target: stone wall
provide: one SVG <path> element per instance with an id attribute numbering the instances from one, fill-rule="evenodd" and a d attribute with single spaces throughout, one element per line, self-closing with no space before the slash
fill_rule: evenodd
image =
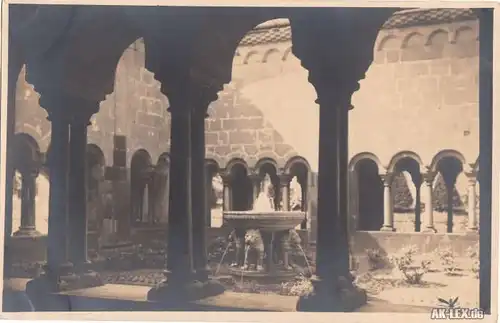
<path id="1" fill-rule="evenodd" d="M 350 114 L 350 126 L 349 153 L 351 157 L 368 152 L 373 153 L 377 158 L 381 172 L 398 158 L 401 152 L 412 151 L 423 166 L 429 166 L 438 152 L 448 149 L 459 151 L 468 163 L 475 163 L 479 152 L 478 93 L 478 22 L 473 20 L 443 24 L 423 25 L 399 29 L 385 29 L 380 32 L 375 48 L 375 59 L 353 100 L 355 108 Z M 243 158 L 251 168 L 262 158 L 273 158 L 281 168 L 293 156 L 302 156 L 307 160 L 313 172 L 317 172 L 318 110 L 314 88 L 307 82 L 307 73 L 290 51 L 290 39 L 280 42 L 239 47 L 234 58 L 233 80 L 220 95 L 220 99 L 211 105 L 206 125 L 207 158 L 214 159 L 222 169 L 234 158 Z M 161 154 L 169 150 L 170 125 L 167 98 L 160 93 L 159 84 L 150 72 L 144 69 L 144 48 L 140 39 L 125 51 L 118 65 L 115 90 L 101 105 L 101 111 L 95 115 L 89 128 L 89 142 L 98 146 L 102 150 L 107 166 L 113 162 L 113 137 L 120 134 L 126 138 L 127 168 L 134 153 L 140 149 L 146 150 L 155 164 Z M 37 141 L 43 153 L 48 149 L 50 138 L 50 126 L 44 110 L 38 107 L 37 95 L 21 74 L 18 84 L 16 100 L 16 132 L 28 133 Z M 465 177 L 461 176 L 456 186 L 461 196 L 466 193 Z M 409 182 L 410 189 L 414 195 L 414 188 Z"/>

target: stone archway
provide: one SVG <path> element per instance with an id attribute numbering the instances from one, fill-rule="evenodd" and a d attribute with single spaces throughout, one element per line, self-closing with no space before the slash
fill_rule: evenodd
<path id="1" fill-rule="evenodd" d="M 285 167 L 285 172 L 288 176 L 284 178 L 285 182 L 280 184 L 282 185 L 281 190 L 289 188 L 289 204 L 287 209 L 294 211 L 298 211 L 298 210 L 306 212 L 307 218 L 301 223 L 300 228 L 305 229 L 309 228 L 310 216 L 308 213 L 308 188 L 310 169 L 309 165 L 305 159 L 299 158 L 292 158 Z"/>
<path id="2" fill-rule="evenodd" d="M 16 231 L 11 235 L 18 236 L 36 236 L 40 235 L 36 228 L 36 209 L 37 181 L 41 166 L 41 154 L 38 144 L 34 138 L 27 134 L 23 133 L 19 133 L 14 136 L 13 151 L 13 157 L 14 174 L 13 182 L 14 186 L 13 205 L 12 231 Z"/>
<path id="3" fill-rule="evenodd" d="M 155 168 L 153 182 L 154 192 L 152 192 L 154 195 L 154 200 L 153 211 L 154 221 L 164 224 L 168 223 L 169 201 L 170 187 L 169 183 L 170 171 L 170 160 L 168 154 L 164 153 L 159 158 Z"/>
<path id="4" fill-rule="evenodd" d="M 87 181 L 86 185 L 87 189 L 87 218 L 89 241 L 89 245 L 93 247 L 97 246 L 98 241 L 102 234 L 106 234 L 102 230 L 105 225 L 105 219 L 107 219 L 106 223 L 106 227 L 108 227 L 109 219 L 114 218 L 111 192 L 105 187 L 105 170 L 106 164 L 104 154 L 100 147 L 95 144 L 87 144 L 87 172 L 86 170 Z"/>
<path id="5" fill-rule="evenodd" d="M 231 201 L 231 210 L 238 211 L 244 211 L 252 209 L 252 184 L 248 177 L 248 170 L 244 164 L 240 163 L 236 163 L 231 166 L 229 171 L 230 179 Z"/>
<path id="6" fill-rule="evenodd" d="M 379 168 L 376 162 L 369 158 L 365 158 L 358 161 L 355 166 L 355 170 L 357 175 L 359 200 L 358 218 L 357 229 L 361 231 L 378 231 L 383 226 L 384 202 L 383 204 L 384 186 L 379 174 Z"/>
<path id="7" fill-rule="evenodd" d="M 446 232 L 450 233 L 454 232 L 454 225 L 455 215 L 465 215 L 463 203 L 455 186 L 458 177 L 463 171 L 463 165 L 460 159 L 459 159 L 454 156 L 444 156 L 436 162 L 436 169 L 438 173 L 434 182 L 433 199 L 434 210 L 440 212 L 446 212 Z"/>
<path id="8" fill-rule="evenodd" d="M 141 226 L 141 225 L 150 223 L 152 219 L 150 212 L 151 198 L 150 190 L 152 189 L 151 181 L 152 177 L 152 170 L 153 168 L 150 154 L 145 149 L 141 149 L 135 152 L 131 160 L 131 178 L 130 182 L 131 192 L 131 219 L 132 225 Z"/>
<path id="9" fill-rule="evenodd" d="M 273 160 L 268 159 L 264 159 L 256 163 L 255 172 L 251 178 L 252 183 L 253 187 L 253 202 L 255 202 L 259 194 L 262 190 L 263 181 L 266 175 L 270 176 L 271 186 L 271 192 L 264 192 L 268 194 L 272 201 L 272 206 L 274 210 L 279 210 L 281 202 L 280 189 L 280 180 L 278 174 L 278 168 L 276 162 Z"/>

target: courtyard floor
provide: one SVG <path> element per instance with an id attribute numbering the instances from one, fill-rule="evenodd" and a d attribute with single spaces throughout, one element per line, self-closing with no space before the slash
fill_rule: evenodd
<path id="1" fill-rule="evenodd" d="M 447 275 L 439 260 L 434 260 L 428 270 L 423 276 L 421 284 L 409 284 L 404 281 L 400 272 L 396 269 L 385 268 L 357 274 L 356 284 L 367 291 L 370 303 L 359 310 L 363 312 L 429 312 L 430 308 L 440 306 L 438 298 L 447 300 L 459 297 L 458 305 L 464 307 L 477 307 L 479 298 L 479 281 L 470 270 L 472 259 L 466 258 L 455 259 L 456 269 L 453 275 Z M 95 270 L 99 272 L 106 285 L 68 293 L 79 300 L 86 299 L 84 309 L 108 310 L 113 306 L 119 308 L 126 302 L 130 307 L 133 302 L 144 303 L 148 290 L 165 279 L 163 272 L 165 256 L 163 251 L 144 250 L 140 251 L 135 248 L 127 251 L 109 254 L 95 262 Z M 227 292 L 220 296 L 205 300 L 197 305 L 206 310 L 238 310 L 294 311 L 299 294 L 311 287 L 306 278 L 284 284 L 260 284 L 254 281 L 244 281 L 234 278 L 227 274 L 227 265 L 222 265 L 216 278 L 225 286 Z M 17 281 L 17 292 L 23 292 L 22 285 L 36 272 L 32 263 L 17 269 L 14 281 Z M 218 262 L 212 261 L 212 273 L 217 272 Z M 138 307 L 147 310 L 154 310 L 143 308 L 144 304 Z M 103 298 L 108 299 L 103 304 Z"/>

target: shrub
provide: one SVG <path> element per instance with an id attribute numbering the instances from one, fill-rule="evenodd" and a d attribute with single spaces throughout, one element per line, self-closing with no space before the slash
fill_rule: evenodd
<path id="1" fill-rule="evenodd" d="M 470 246 L 467 250 L 467 256 L 471 258 L 472 262 L 471 270 L 474 274 L 476 278 L 479 278 L 480 259 L 479 256 L 479 243 L 477 243 L 473 246 Z"/>
<path id="2" fill-rule="evenodd" d="M 293 281 L 289 282 L 282 283 L 281 288 L 281 294 L 289 296 L 305 296 L 311 294 L 313 291 L 313 286 L 309 278 L 303 275 L 302 274 L 299 278 Z"/>
<path id="3" fill-rule="evenodd" d="M 394 265 L 402 274 L 405 281 L 406 282 L 413 285 L 420 284 L 422 283 L 422 279 L 424 274 L 428 272 L 431 261 L 429 260 L 423 260 L 419 263 L 416 262 L 414 258 L 418 251 L 418 247 L 412 245 L 411 246 L 407 246 L 401 249 L 397 254 L 390 257 L 390 260 Z"/>
<path id="4" fill-rule="evenodd" d="M 385 257 L 380 249 L 366 249 L 365 251 L 367 255 L 368 259 L 369 266 L 371 271 L 384 268 L 386 263 L 386 257 Z"/>
<path id="5" fill-rule="evenodd" d="M 458 268 L 457 264 L 456 263 L 456 256 L 451 247 L 447 247 L 445 248 L 436 250 L 436 254 L 439 258 L 441 266 L 442 265 L 446 275 L 451 275 L 455 274 Z"/>
<path id="6" fill-rule="evenodd" d="M 447 212 L 448 208 L 448 190 L 443 176 L 439 173 L 437 176 L 436 182 L 433 191 L 433 202 L 434 210 L 438 212 Z M 464 205 L 455 187 L 453 187 L 452 194 L 452 207 L 454 212 L 458 213 L 462 213 L 464 210 Z"/>
<path id="7" fill-rule="evenodd" d="M 396 176 L 395 174 L 392 184 L 392 189 L 394 193 L 394 207 L 393 205 L 394 212 L 401 213 L 407 212 L 407 211 L 412 209 L 413 199 L 410 191 L 405 177 L 403 173 L 399 172 Z"/>

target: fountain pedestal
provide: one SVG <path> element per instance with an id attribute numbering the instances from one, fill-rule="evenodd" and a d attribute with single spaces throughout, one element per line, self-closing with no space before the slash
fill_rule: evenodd
<path id="1" fill-rule="evenodd" d="M 181 278 L 173 276 L 168 272 L 164 273 L 167 277 L 166 281 L 160 284 L 148 292 L 147 299 L 150 301 L 166 303 L 173 305 L 178 304 L 182 305 L 187 302 L 194 301 L 209 297 L 218 295 L 224 292 L 224 287 L 217 281 L 208 279 L 203 281 L 199 280 L 196 274 L 191 274 L 192 277 L 183 277 Z"/>
<path id="2" fill-rule="evenodd" d="M 224 220 L 226 224 L 237 232 L 235 239 L 237 242 L 237 254 L 241 254 L 243 247 L 245 255 L 245 258 L 242 264 L 241 259 L 237 259 L 236 264 L 229 270 L 230 274 L 239 279 L 244 278 L 264 282 L 279 282 L 289 280 L 298 275 L 293 269 L 288 266 L 287 256 L 290 240 L 292 236 L 295 243 L 300 243 L 300 239 L 294 229 L 299 224 L 305 219 L 305 212 L 297 211 L 269 211 L 265 212 L 253 211 L 228 211 L 223 214 Z M 277 246 L 281 246 L 279 253 L 278 258 L 284 260 L 284 265 L 279 264 L 275 257 Z M 257 254 L 257 258 L 252 267 L 248 258 L 252 255 L 252 251 Z M 260 265 L 263 255 L 264 252 L 266 256 L 264 265 L 261 269 Z"/>

